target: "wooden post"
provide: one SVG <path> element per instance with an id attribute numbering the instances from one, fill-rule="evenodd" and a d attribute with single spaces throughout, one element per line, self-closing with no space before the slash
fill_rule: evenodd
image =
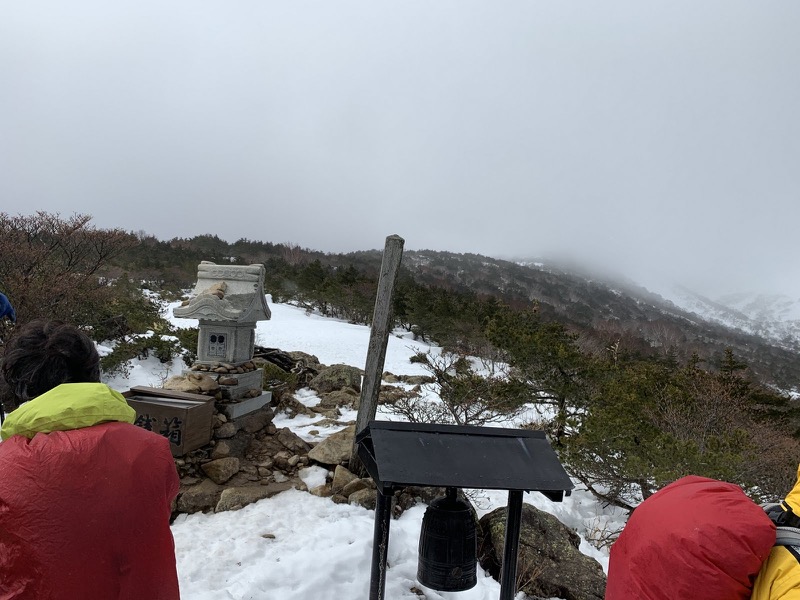
<path id="1" fill-rule="evenodd" d="M 365 372 L 360 397 L 360 402 L 356 424 L 356 435 L 365 429 L 376 413 L 388 340 L 392 328 L 391 313 L 392 295 L 403 252 L 404 239 L 397 235 L 390 235 L 386 239 L 380 274 L 365 368 Z M 365 470 L 357 454 L 354 440 L 349 463 L 350 470 L 361 477 L 367 476 Z"/>

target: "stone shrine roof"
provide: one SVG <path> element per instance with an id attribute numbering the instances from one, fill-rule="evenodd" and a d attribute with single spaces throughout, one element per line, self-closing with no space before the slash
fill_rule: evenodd
<path id="1" fill-rule="evenodd" d="M 266 302 L 263 286 L 265 268 L 262 264 L 246 265 L 219 265 L 203 260 L 198 267 L 198 278 L 191 299 L 173 310 L 174 317 L 237 323 L 247 323 L 271 319 L 271 312 Z"/>

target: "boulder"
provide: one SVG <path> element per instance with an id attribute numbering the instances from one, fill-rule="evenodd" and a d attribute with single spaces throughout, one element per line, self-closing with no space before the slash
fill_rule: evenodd
<path id="1" fill-rule="evenodd" d="M 213 437 L 220 439 L 225 439 L 234 437 L 238 430 L 235 424 L 231 422 L 225 422 L 213 431 Z"/>
<path id="2" fill-rule="evenodd" d="M 310 408 L 313 412 L 327 419 L 332 419 L 334 420 L 341 416 L 338 408 L 326 408 L 319 406 L 315 406 Z"/>
<path id="3" fill-rule="evenodd" d="M 227 457 L 213 460 L 200 466 L 206 474 L 214 483 L 223 484 L 239 471 L 240 465 L 240 460 L 235 457 Z"/>
<path id="4" fill-rule="evenodd" d="M 344 489 L 346 485 L 353 481 L 358 479 L 357 475 L 356 475 L 341 465 L 337 465 L 335 468 L 333 478 L 331 485 L 332 490 L 337 493 Z"/>
<path id="5" fill-rule="evenodd" d="M 288 355 L 294 363 L 293 370 L 299 370 L 299 368 L 311 368 L 318 371 L 322 367 L 318 357 L 301 351 L 292 351 L 287 353 Z"/>
<path id="6" fill-rule="evenodd" d="M 421 385 L 433 382 L 433 378 L 431 376 L 417 375 L 409 376 L 404 378 L 404 382 L 410 385 Z"/>
<path id="7" fill-rule="evenodd" d="M 318 406 L 324 409 L 329 409 L 343 407 L 347 407 L 358 408 L 360 398 L 358 393 L 351 388 L 345 388 L 347 389 L 336 390 L 323 395 Z"/>
<path id="8" fill-rule="evenodd" d="M 413 506 L 420 504 L 430 505 L 435 500 L 445 496 L 446 492 L 446 488 L 434 487 L 424 487 L 408 486 L 398 490 L 395 495 L 395 501 L 393 507 L 393 511 L 399 515 L 400 514 Z M 472 507 L 472 503 L 464 495 L 462 490 L 458 490 L 458 498 L 463 501 L 468 502 Z"/>
<path id="9" fill-rule="evenodd" d="M 314 411 L 304 405 L 291 395 L 286 395 L 281 397 L 281 398 L 278 408 L 287 412 L 291 418 L 293 418 L 298 415 L 303 415 L 313 417 L 315 416 Z"/>
<path id="10" fill-rule="evenodd" d="M 277 431 L 275 437 L 282 446 L 294 454 L 302 455 L 307 453 L 311 450 L 311 446 L 305 441 L 289 429 L 285 427 Z"/>
<path id="11" fill-rule="evenodd" d="M 285 472 L 290 468 L 289 461 L 292 456 L 291 452 L 286 450 L 282 450 L 273 455 L 274 465 L 279 469 Z"/>
<path id="12" fill-rule="evenodd" d="M 382 385 L 379 392 L 378 404 L 382 405 L 389 404 L 394 404 L 402 399 L 413 398 L 419 396 L 419 392 L 409 391 L 400 386 Z"/>
<path id="13" fill-rule="evenodd" d="M 350 459 L 353 441 L 355 433 L 355 425 L 350 425 L 342 430 L 331 435 L 313 448 L 308 453 L 308 458 L 325 465 L 336 465 L 348 462 Z"/>
<path id="14" fill-rule="evenodd" d="M 554 516 L 539 510 L 528 504 L 523 504 L 517 569 L 518 591 L 523 591 L 527 596 L 548 598 L 555 597 L 567 600 L 600 600 L 604 599 L 606 578 L 601 565 L 595 560 L 579 551 L 580 538 L 576 533 L 563 524 Z M 478 535 L 479 559 L 482 567 L 494 577 L 499 579 L 505 535 L 506 508 L 502 507 L 480 518 Z"/>
<path id="15" fill-rule="evenodd" d="M 248 449 L 248 451 L 261 460 L 270 460 L 279 452 L 286 449 L 286 447 L 280 443 L 275 435 L 257 435 Z"/>
<path id="16" fill-rule="evenodd" d="M 368 483 L 368 480 L 362 479 L 355 479 L 346 485 L 340 490 L 341 494 L 348 497 L 355 493 L 364 489 L 376 489 Z"/>
<path id="17" fill-rule="evenodd" d="M 178 497 L 177 506 L 178 511 L 184 513 L 206 512 L 214 509 L 218 501 L 223 490 L 222 486 L 216 484 L 209 479 L 204 479 L 198 484 L 191 487 L 186 490 Z"/>
<path id="18" fill-rule="evenodd" d="M 270 407 L 263 407 L 234 420 L 236 427 L 249 433 L 254 433 L 263 429 L 274 419 L 274 413 Z"/>
<path id="19" fill-rule="evenodd" d="M 261 499 L 268 498 L 293 487 L 292 483 L 288 482 L 281 483 L 271 483 L 267 485 L 240 487 L 233 487 L 224 489 L 215 508 L 215 512 L 220 512 L 230 510 L 236 510 Z"/>
<path id="20" fill-rule="evenodd" d="M 377 490 L 370 488 L 364 488 L 347 496 L 347 500 L 349 504 L 353 504 L 361 506 L 369 510 L 373 510 L 376 508 L 377 500 Z"/>
<path id="21" fill-rule="evenodd" d="M 218 439 L 211 452 L 210 458 L 214 459 L 223 458 L 234 456 L 239 458 L 243 458 L 253 439 L 253 435 L 239 430 L 234 437 L 227 439 Z"/>
<path id="22" fill-rule="evenodd" d="M 351 388 L 359 392 L 361 388 L 361 378 L 363 371 L 355 367 L 342 364 L 338 364 L 323 369 L 309 382 L 308 386 L 312 389 L 321 394 L 326 394 L 336 390 L 340 390 L 346 388 Z"/>
<path id="23" fill-rule="evenodd" d="M 330 483 L 326 483 L 318 486 L 310 490 L 309 493 L 316 496 L 321 497 L 329 497 L 333 495 Z"/>

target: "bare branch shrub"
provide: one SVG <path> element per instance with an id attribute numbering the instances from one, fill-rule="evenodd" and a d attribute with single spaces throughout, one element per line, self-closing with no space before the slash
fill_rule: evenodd
<path id="1" fill-rule="evenodd" d="M 101 277 L 101 268 L 122 251 L 136 243 L 135 236 L 118 229 L 98 230 L 89 224 L 91 217 L 84 215 L 74 215 L 68 218 L 40 211 L 31 216 L 12 216 L 0 212 L 0 286 L 15 306 L 19 324 L 38 318 L 56 319 L 80 325 L 91 325 L 96 317 L 98 306 L 111 304 L 114 293 L 107 281 Z"/>
<path id="2" fill-rule="evenodd" d="M 486 363 L 480 374 L 466 355 L 453 352 L 434 353 L 427 352 L 423 363 L 418 354 L 417 359 L 432 377 L 433 382 L 422 385 L 430 395 L 409 395 L 401 398 L 388 410 L 416 423 L 447 423 L 461 425 L 482 425 L 492 422 L 505 421 L 520 412 L 525 398 L 521 395 L 524 391 L 518 383 L 507 379 L 501 367 Z"/>
<path id="3" fill-rule="evenodd" d="M 598 516 L 593 519 L 587 526 L 585 536 L 586 540 L 593 546 L 598 549 L 602 550 L 610 548 L 622 532 L 624 525 L 613 527 L 609 521 Z"/>

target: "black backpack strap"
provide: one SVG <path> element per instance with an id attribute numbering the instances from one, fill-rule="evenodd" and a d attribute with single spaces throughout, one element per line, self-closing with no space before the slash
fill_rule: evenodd
<path id="1" fill-rule="evenodd" d="M 770 503 L 761 505 L 764 510 L 776 526 L 776 541 L 774 545 L 785 547 L 795 558 L 800 564 L 800 520 L 786 503 Z"/>
<path id="2" fill-rule="evenodd" d="M 795 514 L 790 506 L 784 502 L 779 503 L 773 503 L 763 504 L 762 506 L 767 514 L 776 526 L 800 529 L 800 518 Z"/>

